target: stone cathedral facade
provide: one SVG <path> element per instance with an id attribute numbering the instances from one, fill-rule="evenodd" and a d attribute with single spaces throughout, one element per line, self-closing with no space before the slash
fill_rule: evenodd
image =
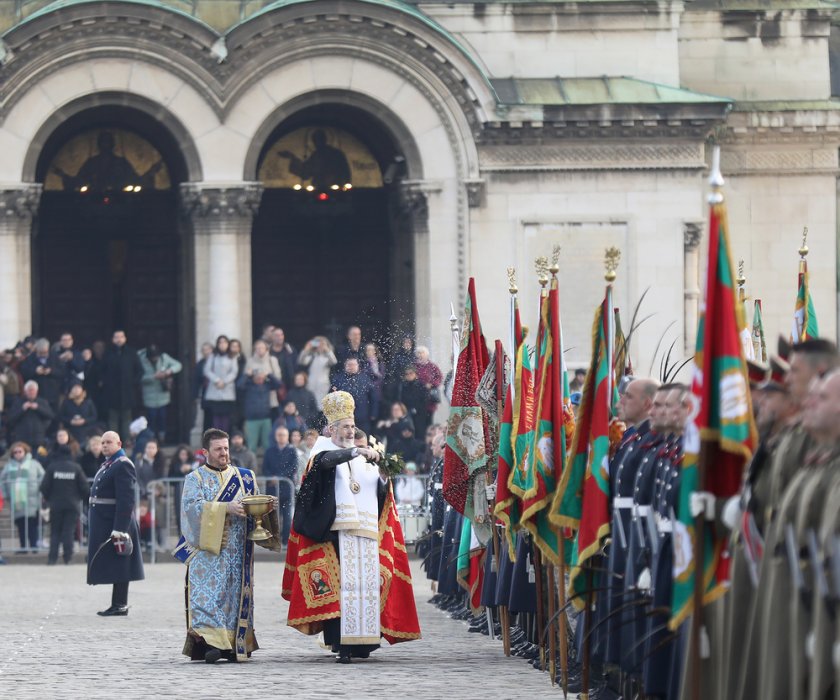
<path id="1" fill-rule="evenodd" d="M 516 267 L 525 321 L 535 329 L 538 288 L 532 260 L 560 245 L 561 303 L 569 364 L 586 361 L 592 313 L 603 292 L 603 253 L 611 245 L 623 251 L 615 296 L 627 318 L 646 291 L 639 316 L 650 315 L 630 350 L 639 373 L 657 372 L 662 350 L 674 342 L 674 357 L 691 353 L 700 295 L 710 143 L 721 144 L 734 259 L 743 259 L 747 296 L 762 299 L 767 336 L 790 330 L 801 232 L 807 225 L 811 287 L 823 335 L 836 336 L 839 105 L 834 5 L 818 0 L 637 0 L 434 2 L 374 0 L 0 0 L 0 342 L 6 346 L 31 333 L 55 336 L 68 328 L 85 344 L 121 325 L 137 347 L 154 340 L 188 361 L 201 343 L 223 333 L 243 340 L 246 351 L 264 323 L 281 324 L 295 346 L 318 332 L 341 338 L 345 325 L 356 322 L 384 343 L 397 330 L 414 333 L 444 369 L 448 366 L 450 303 L 460 309 L 468 278 L 475 276 L 486 337 L 507 337 L 507 266 Z"/>

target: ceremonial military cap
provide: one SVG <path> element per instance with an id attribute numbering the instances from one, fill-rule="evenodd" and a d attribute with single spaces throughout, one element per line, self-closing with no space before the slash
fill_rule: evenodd
<path id="1" fill-rule="evenodd" d="M 755 361 L 749 359 L 746 361 L 747 367 L 747 371 L 750 387 L 754 389 L 764 383 L 768 375 L 768 367 Z"/>

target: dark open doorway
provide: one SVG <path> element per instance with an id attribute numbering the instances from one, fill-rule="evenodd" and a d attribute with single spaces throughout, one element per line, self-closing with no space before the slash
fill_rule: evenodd
<path id="1" fill-rule="evenodd" d="M 348 325 L 360 325 L 366 339 L 376 341 L 387 354 L 401 334 L 414 332 L 413 231 L 400 214 L 395 190 L 404 172 L 404 159 L 397 144 L 383 124 L 366 111 L 346 104 L 320 104 L 302 109 L 279 125 L 267 140 L 260 157 L 259 175 L 266 189 L 253 226 L 252 251 L 253 316 L 257 338 L 264 323 L 282 325 L 290 342 L 299 347 L 315 335 L 323 335 L 340 344 Z"/>
<path id="2" fill-rule="evenodd" d="M 130 346 L 139 349 L 153 343 L 185 364 L 185 370 L 176 382 L 167 427 L 169 442 L 185 434 L 189 426 L 188 383 L 192 344 L 190 315 L 191 278 L 186 231 L 178 222 L 177 184 L 186 177 L 185 166 L 174 138 L 154 120 L 137 110 L 121 107 L 104 107 L 77 114 L 61 125 L 47 140 L 38 163 L 37 177 L 45 186 L 34 231 L 33 248 L 33 330 L 54 342 L 66 330 L 73 334 L 79 347 L 89 346 L 99 339 L 109 343 L 114 329 L 125 329 Z M 137 413 L 143 412 L 138 390 Z"/>

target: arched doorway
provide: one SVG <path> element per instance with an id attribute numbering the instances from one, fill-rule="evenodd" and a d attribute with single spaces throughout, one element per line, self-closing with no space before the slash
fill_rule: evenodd
<path id="1" fill-rule="evenodd" d="M 33 330 L 54 342 L 65 330 L 73 334 L 79 347 L 90 346 L 100 339 L 107 343 L 115 329 L 124 329 L 130 345 L 138 349 L 153 343 L 172 356 L 184 360 L 191 345 L 191 327 L 188 312 L 191 295 L 188 250 L 177 212 L 178 183 L 186 179 L 186 167 L 176 140 L 164 127 L 140 110 L 121 106 L 104 106 L 78 112 L 59 125 L 46 140 L 37 162 L 36 177 L 45 186 L 33 232 Z M 183 433 L 185 426 L 183 387 L 178 386 L 166 433 L 171 437 Z"/>
<path id="2" fill-rule="evenodd" d="M 322 103 L 302 108 L 281 122 L 266 140 L 258 159 L 258 177 L 265 187 L 252 235 L 252 276 L 255 337 L 259 337 L 263 324 L 281 324 L 290 342 L 299 347 L 314 335 L 325 335 L 338 344 L 348 326 L 360 325 L 365 338 L 377 342 L 387 353 L 401 334 L 414 331 L 414 252 L 411 225 L 401 213 L 397 186 L 405 174 L 405 157 L 388 129 L 376 117 L 356 106 L 339 103 Z"/>

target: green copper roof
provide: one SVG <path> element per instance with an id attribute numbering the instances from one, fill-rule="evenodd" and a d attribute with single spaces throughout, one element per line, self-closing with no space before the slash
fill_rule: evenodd
<path id="1" fill-rule="evenodd" d="M 559 78 L 546 79 L 522 78 L 490 79 L 501 104 L 510 105 L 585 105 L 608 104 L 699 104 L 730 103 L 730 99 L 627 77 L 571 78 Z"/>

